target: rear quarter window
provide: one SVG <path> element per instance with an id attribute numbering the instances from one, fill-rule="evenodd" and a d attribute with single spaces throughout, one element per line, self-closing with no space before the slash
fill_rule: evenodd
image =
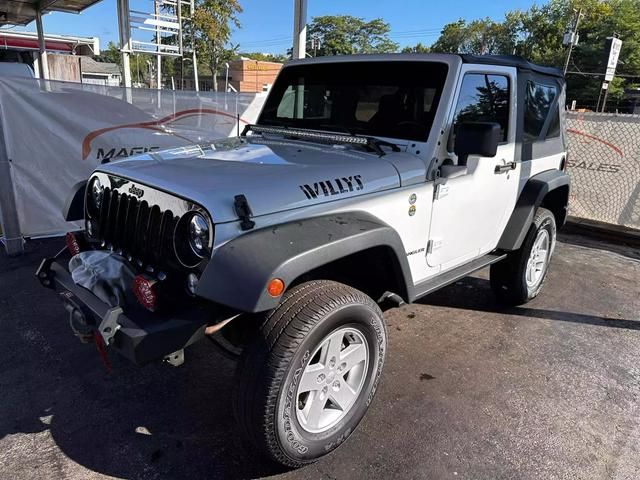
<path id="1" fill-rule="evenodd" d="M 551 108 L 558 93 L 556 87 L 529 81 L 527 83 L 525 101 L 524 124 L 523 132 L 525 141 L 531 142 L 539 139 L 543 129 L 545 122 L 550 114 L 553 116 L 550 121 L 549 129 L 546 138 L 557 137 L 560 133 L 558 104 L 556 103 L 553 113 Z"/>

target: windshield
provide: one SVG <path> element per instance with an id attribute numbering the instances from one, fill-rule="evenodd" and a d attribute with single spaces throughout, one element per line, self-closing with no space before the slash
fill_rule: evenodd
<path id="1" fill-rule="evenodd" d="M 437 62 L 357 61 L 292 66 L 284 69 L 274 85 L 258 121 L 259 125 L 282 126 L 420 141 L 426 141 L 433 122 L 446 77 L 448 68 L 446 64 Z"/>

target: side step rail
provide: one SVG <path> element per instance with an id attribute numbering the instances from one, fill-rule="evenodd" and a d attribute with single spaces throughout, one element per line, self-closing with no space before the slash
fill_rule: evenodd
<path id="1" fill-rule="evenodd" d="M 412 302 L 437 290 L 455 282 L 460 279 L 465 277 L 472 273 L 501 260 L 505 258 L 508 254 L 498 253 L 491 253 L 460 266 L 445 272 L 437 275 L 433 278 L 429 279 L 417 284 L 413 289 L 411 301 Z"/>

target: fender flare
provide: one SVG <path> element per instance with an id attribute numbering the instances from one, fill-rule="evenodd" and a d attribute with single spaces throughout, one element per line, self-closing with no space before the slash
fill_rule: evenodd
<path id="1" fill-rule="evenodd" d="M 412 281 L 404 247 L 398 233 L 391 227 L 377 218 L 365 212 L 348 212 L 311 218 L 267 227 L 244 234 L 218 248 L 207 265 L 196 290 L 196 295 L 244 312 L 259 312 L 275 308 L 280 301 L 280 297 L 271 297 L 265 289 L 272 278 L 282 279 L 287 289 L 300 276 L 314 269 L 361 251 L 380 246 L 391 248 L 398 260 L 400 281 L 404 282 L 405 294 Z"/>
<path id="2" fill-rule="evenodd" d="M 514 209 L 497 246 L 498 249 L 509 251 L 516 250 L 520 248 L 532 223 L 537 208 L 540 207 L 548 193 L 563 187 L 569 188 L 570 184 L 570 176 L 561 170 L 549 170 L 533 176 L 528 180 L 521 193 L 517 201 Z M 563 205 L 558 228 L 562 225 L 566 218 L 566 209 L 567 205 Z"/>

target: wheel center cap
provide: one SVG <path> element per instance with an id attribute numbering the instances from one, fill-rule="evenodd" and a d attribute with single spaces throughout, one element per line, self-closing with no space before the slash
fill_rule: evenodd
<path id="1" fill-rule="evenodd" d="M 334 371 L 332 371 L 327 374 L 327 378 L 326 382 L 327 384 L 331 384 L 333 381 L 336 375 Z"/>

